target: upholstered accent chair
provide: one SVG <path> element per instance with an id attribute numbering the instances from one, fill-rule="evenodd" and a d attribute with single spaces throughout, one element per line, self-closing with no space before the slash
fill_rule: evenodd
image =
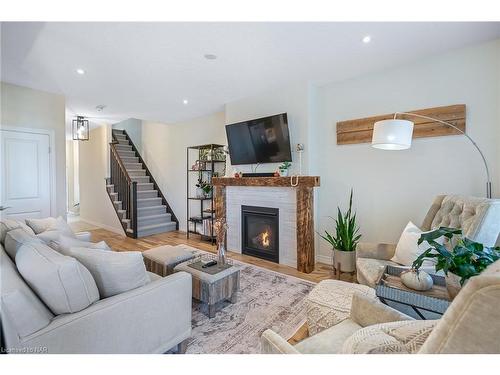
<path id="1" fill-rule="evenodd" d="M 367 354 L 416 353 L 435 354 L 446 353 L 450 354 L 471 353 L 500 353 L 500 311 L 497 307 L 500 303 L 500 261 L 497 261 L 480 275 L 470 279 L 454 300 L 440 320 L 415 320 L 367 296 L 357 293 L 353 294 L 350 316 L 339 323 L 298 343 L 294 346 L 271 330 L 266 330 L 261 337 L 262 352 L 275 354 L 279 353 L 288 354 Z"/>
<path id="2" fill-rule="evenodd" d="M 464 236 L 487 246 L 494 246 L 500 233 L 500 200 L 456 195 L 440 195 L 435 198 L 420 228 L 424 231 L 436 229 L 442 226 L 462 229 Z M 357 279 L 358 283 L 374 287 L 386 264 L 399 265 L 391 261 L 397 245 L 393 244 L 359 243 L 357 250 Z"/>

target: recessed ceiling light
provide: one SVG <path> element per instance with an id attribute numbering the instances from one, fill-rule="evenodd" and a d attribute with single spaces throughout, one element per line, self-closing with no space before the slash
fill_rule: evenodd
<path id="1" fill-rule="evenodd" d="M 183 102 L 184 105 L 187 105 L 188 104 L 188 100 L 186 99 L 184 99 Z"/>
<path id="2" fill-rule="evenodd" d="M 78 68 L 77 70 L 76 68 L 76 73 L 80 75 L 84 75 L 85 74 L 85 70 L 84 70 L 80 68 Z"/>
<path id="3" fill-rule="evenodd" d="M 214 54 L 205 54 L 204 57 L 208 60 L 213 60 L 217 59 L 217 56 Z"/>
<path id="4" fill-rule="evenodd" d="M 366 44 L 371 42 L 371 36 L 369 35 L 367 35 L 362 38 L 362 42 Z"/>

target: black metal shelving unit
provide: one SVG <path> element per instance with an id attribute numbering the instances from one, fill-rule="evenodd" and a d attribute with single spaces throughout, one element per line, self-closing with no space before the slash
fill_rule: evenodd
<path id="1" fill-rule="evenodd" d="M 196 196 L 196 185 L 199 178 L 210 184 L 213 176 L 224 176 L 226 166 L 225 153 L 223 152 L 224 146 L 216 144 L 201 145 L 187 147 L 186 155 L 187 165 L 187 233 L 187 238 L 192 234 L 200 235 L 202 239 L 215 243 L 215 234 L 213 230 L 213 226 L 215 219 L 213 188 L 209 196 Z M 210 220 L 209 228 L 209 232 L 206 232 L 204 226 L 204 220 Z"/>

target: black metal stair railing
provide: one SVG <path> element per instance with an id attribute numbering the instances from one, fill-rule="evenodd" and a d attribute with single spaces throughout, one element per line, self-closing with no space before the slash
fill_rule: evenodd
<path id="1" fill-rule="evenodd" d="M 114 191 L 118 196 L 118 201 L 122 201 L 121 208 L 126 211 L 124 216 L 120 216 L 117 206 L 115 209 L 126 235 L 130 237 L 137 238 L 138 229 L 137 226 L 137 181 L 133 181 L 130 177 L 116 149 L 117 141 L 113 141 L 110 145 L 110 182 L 114 187 Z M 128 223 L 122 219 L 128 219 Z M 111 197 L 109 190 L 107 194 Z"/>

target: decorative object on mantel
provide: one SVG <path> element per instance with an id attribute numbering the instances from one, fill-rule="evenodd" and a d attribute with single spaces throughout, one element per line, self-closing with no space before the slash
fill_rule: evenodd
<path id="1" fill-rule="evenodd" d="M 226 262 L 226 235 L 228 227 L 227 222 L 226 224 L 225 218 L 220 218 L 216 220 L 214 226 L 214 230 L 216 235 L 217 249 L 217 261 L 219 265 L 224 265 Z"/>
<path id="2" fill-rule="evenodd" d="M 291 166 L 291 163 L 287 161 L 284 161 L 278 168 L 280 177 L 288 177 L 289 173 L 289 170 Z"/>
<path id="3" fill-rule="evenodd" d="M 433 280 L 427 272 L 413 269 L 409 269 L 409 270 L 401 272 L 400 277 L 402 283 L 407 287 L 414 290 L 421 291 L 426 291 L 431 289 L 433 285 Z"/>
<path id="4" fill-rule="evenodd" d="M 315 262 L 314 236 L 313 195 L 313 188 L 320 186 L 320 176 L 300 176 L 295 187 L 291 186 L 291 180 L 287 177 L 264 177 L 228 178 L 220 177 L 211 179 L 214 189 L 216 218 L 226 217 L 226 186 L 275 187 L 294 188 L 296 196 L 296 222 L 297 232 L 296 236 L 297 268 L 300 272 L 309 273 L 314 270 Z"/>
<path id="5" fill-rule="evenodd" d="M 486 186 L 486 194 L 487 198 L 492 198 L 492 190 L 491 179 L 487 162 L 485 157 L 478 145 L 469 135 L 465 133 L 465 125 L 463 130 L 452 123 L 417 113 L 395 112 L 393 119 L 382 120 L 375 122 L 372 140 L 372 147 L 385 150 L 400 150 L 407 149 L 411 147 L 413 128 L 414 130 L 414 122 L 407 120 L 397 119 L 397 116 L 413 117 L 430 121 L 434 121 L 440 124 L 445 125 L 466 137 L 478 151 L 483 161 L 487 177 Z"/>
<path id="6" fill-rule="evenodd" d="M 85 141 L 89 140 L 89 121 L 82 116 L 77 116 L 76 119 L 72 119 L 72 130 L 73 140 L 84 141 Z"/>
<path id="7" fill-rule="evenodd" d="M 462 104 L 455 105 L 408 111 L 413 115 L 427 116 L 424 118 L 420 117 L 414 121 L 415 127 L 412 138 L 444 136 L 460 134 L 465 131 L 466 123 L 466 106 Z M 337 142 L 338 145 L 366 143 L 371 142 L 374 125 L 377 121 L 393 119 L 394 113 L 359 119 L 336 122 Z M 457 127 L 459 131 L 438 121 L 445 121 L 452 124 Z M 406 115 L 401 115 L 400 119 L 410 119 L 414 116 Z"/>
<path id="8" fill-rule="evenodd" d="M 325 230 L 325 235 L 319 235 L 332 246 L 333 256 L 333 267 L 338 279 L 340 276 L 340 272 L 352 273 L 355 272 L 356 266 L 356 248 L 361 236 L 359 233 L 359 227 L 356 222 L 356 214 L 352 212 L 352 205 L 353 191 L 351 188 L 349 203 L 349 207 L 346 213 L 343 214 L 338 206 L 337 220 L 335 219 L 336 234 L 332 235 Z"/>
<path id="9" fill-rule="evenodd" d="M 431 259 L 436 261 L 435 269 L 437 271 L 443 270 L 446 276 L 446 285 L 451 297 L 454 298 L 464 284 L 472 277 L 478 275 L 490 265 L 500 258 L 500 247 L 487 247 L 462 236 L 462 231 L 459 229 L 442 227 L 434 231 L 423 233 L 418 242 L 418 245 L 425 241 L 429 242 L 430 248 L 421 254 L 412 264 L 412 269 L 419 270 L 425 259 Z M 448 243 L 444 246 L 435 240 L 444 237 L 448 239 Z"/>

